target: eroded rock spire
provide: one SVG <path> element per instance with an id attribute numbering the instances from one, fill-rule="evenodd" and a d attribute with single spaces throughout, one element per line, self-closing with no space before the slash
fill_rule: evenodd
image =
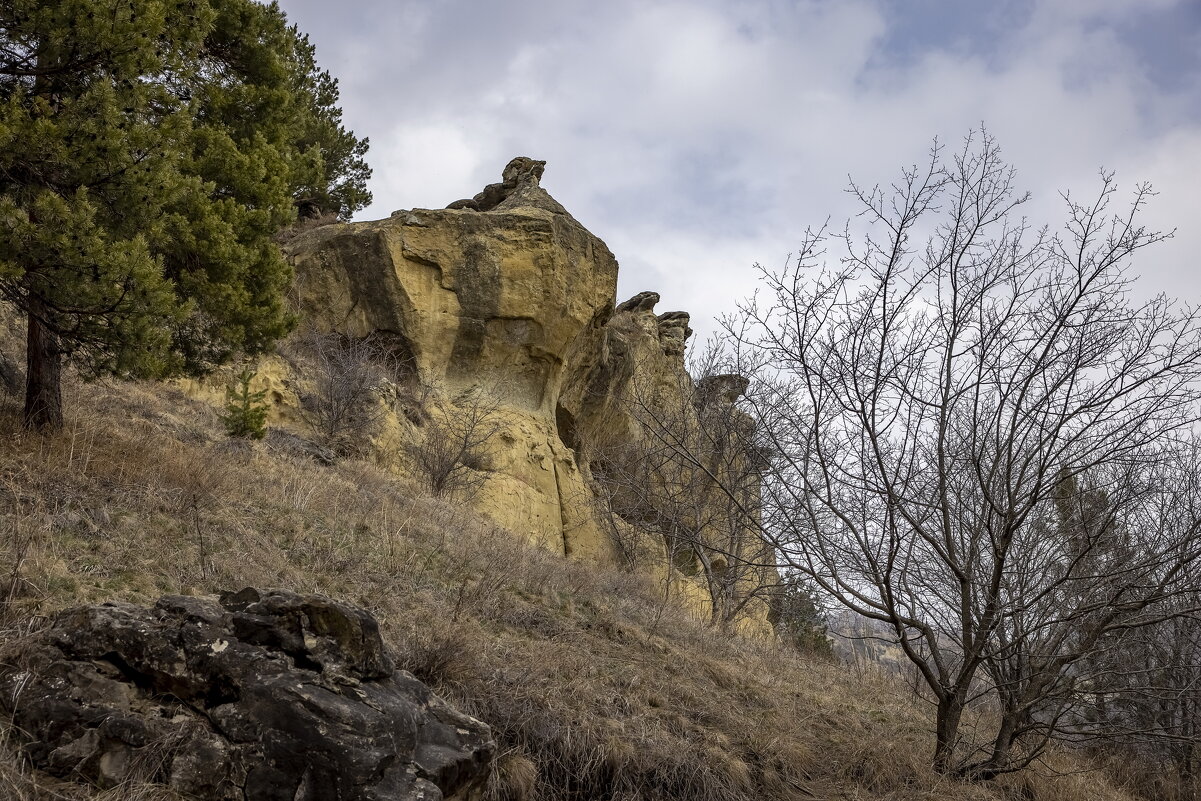
<path id="1" fill-rule="evenodd" d="M 448 205 L 446 209 L 485 212 L 526 207 L 540 208 L 553 213 L 570 216 L 564 207 L 539 185 L 547 162 L 524 156 L 512 158 L 503 170 L 501 182 L 489 184 L 472 198 L 457 200 Z"/>

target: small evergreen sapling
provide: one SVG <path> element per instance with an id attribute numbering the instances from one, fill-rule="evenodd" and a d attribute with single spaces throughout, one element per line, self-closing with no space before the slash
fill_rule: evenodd
<path id="1" fill-rule="evenodd" d="M 266 390 L 252 391 L 249 386 L 256 372 L 247 367 L 243 369 L 226 390 L 226 410 L 221 419 L 231 437 L 254 439 L 263 439 L 266 434 L 265 422 L 269 407 L 264 401 Z"/>
<path id="2" fill-rule="evenodd" d="M 769 619 L 775 626 L 776 632 L 782 642 L 800 652 L 828 658 L 833 657 L 833 645 L 829 637 L 826 617 L 818 598 L 810 586 L 798 576 L 790 576 L 782 583 L 772 601 Z"/>

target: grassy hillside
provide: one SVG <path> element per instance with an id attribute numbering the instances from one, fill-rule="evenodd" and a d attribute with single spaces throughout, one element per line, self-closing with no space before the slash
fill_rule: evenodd
<path id="1" fill-rule="evenodd" d="M 1125 799 L 1079 757 L 1060 754 L 1038 768 L 990 787 L 964 786 L 939 777 L 926 768 L 932 722 L 928 707 L 894 678 L 789 654 L 772 645 L 718 634 L 691 620 L 659 587 L 626 572 L 601 570 L 535 549 L 456 505 L 438 501 L 367 463 L 350 460 L 326 467 L 304 456 L 295 440 L 277 433 L 259 444 L 229 441 L 212 409 L 164 386 L 114 383 L 70 386 L 68 429 L 48 437 L 19 432 L 17 399 L 9 398 L 0 409 L 0 639 L 11 642 L 66 605 L 117 599 L 148 602 L 165 593 L 201 594 L 255 585 L 329 594 L 368 607 L 378 616 L 403 665 L 456 705 L 492 725 L 502 749 L 488 792 L 491 799 L 852 799 Z M 95 791 L 51 782 L 24 769 L 9 743 L 0 747 L 0 799 L 171 799 L 154 787 Z"/>

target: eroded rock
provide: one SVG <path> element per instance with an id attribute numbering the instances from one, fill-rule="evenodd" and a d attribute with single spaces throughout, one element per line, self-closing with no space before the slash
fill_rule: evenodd
<path id="1" fill-rule="evenodd" d="M 660 300 L 659 293 L 648 291 L 644 291 L 638 293 L 632 297 L 616 306 L 615 311 L 619 313 L 626 313 L 647 312 L 652 311 Z"/>
<path id="2" fill-rule="evenodd" d="M 703 377 L 698 381 L 696 386 L 698 402 L 703 405 L 715 402 L 720 402 L 726 405 L 732 405 L 745 394 L 749 386 L 749 381 L 746 377 L 735 374 L 718 374 Z"/>
<path id="3" fill-rule="evenodd" d="M 686 342 L 693 332 L 689 326 L 690 316 L 687 312 L 679 311 L 661 313 L 656 319 L 658 326 L 659 338 L 665 353 L 669 355 L 683 356 L 686 349 Z"/>
<path id="4" fill-rule="evenodd" d="M 555 214 L 570 216 L 565 209 L 539 185 L 547 162 L 524 157 L 516 157 L 509 162 L 503 170 L 501 182 L 490 184 L 472 198 L 454 201 L 445 208 L 453 210 L 469 210 L 483 212 L 523 207 L 541 208 Z"/>
<path id="5" fill-rule="evenodd" d="M 539 183 L 546 163 L 523 156 L 508 162 L 500 183 L 490 185 L 470 201 L 456 202 L 448 209 L 399 210 L 386 220 L 345 225 L 300 236 L 287 246 L 297 274 L 297 294 L 303 318 L 317 329 L 359 338 L 388 332 L 402 347 L 421 384 L 436 388 L 452 405 L 456 398 L 488 396 L 496 399 L 500 432 L 487 443 L 489 475 L 473 498 L 478 509 L 498 523 L 555 550 L 604 561 L 612 557 L 609 539 L 593 513 L 585 481 L 564 438 L 558 400 L 574 369 L 594 359 L 602 343 L 604 324 L 612 316 L 618 264 L 605 244 L 576 221 Z M 398 442 L 418 440 L 429 430 L 414 426 L 395 437 Z"/>
<path id="6" fill-rule="evenodd" d="M 611 251 L 541 187 L 545 163 L 521 155 L 508 163 L 499 182 L 444 209 L 400 209 L 386 220 L 323 227 L 299 234 L 285 246 L 297 274 L 294 296 L 306 326 L 353 340 L 387 336 L 406 377 L 380 394 L 384 410 L 364 450 L 396 472 L 424 478 L 417 454 L 457 419 L 472 419 L 482 407 L 489 410 L 486 442 L 461 465 L 470 475 L 471 494 L 461 498 L 492 520 L 536 544 L 586 561 L 668 565 L 662 509 L 645 515 L 613 513 L 627 487 L 640 493 L 693 480 L 676 468 L 647 467 L 639 457 L 664 439 L 651 429 L 669 422 L 698 444 L 737 420 L 735 402 L 747 383 L 734 375 L 694 384 L 684 362 L 691 330 L 687 311 L 656 312 L 658 292 L 641 292 L 616 305 L 617 263 Z M 269 387 L 278 421 L 313 436 L 298 406 L 309 378 L 297 371 Z M 700 444 L 700 459 L 720 459 L 721 455 L 710 444 Z M 713 515 L 699 513 L 686 527 L 704 528 Z M 768 632 L 765 611 L 746 606 Z M 224 389 L 215 385 L 209 399 L 220 403 Z M 706 507 L 701 493 L 691 492 L 698 507 Z"/>
<path id="7" fill-rule="evenodd" d="M 483 787 L 496 746 L 486 725 L 452 709 L 410 674 L 396 670 L 381 640 L 376 620 L 364 610 L 320 596 L 250 589 L 216 599 L 166 596 L 151 608 L 119 603 L 63 611 L 46 630 L 15 645 L 0 660 L 0 708 L 27 739 L 23 749 L 37 769 L 111 788 L 132 779 L 159 781 L 185 795 L 206 801 L 370 801 L 474 797 Z"/>

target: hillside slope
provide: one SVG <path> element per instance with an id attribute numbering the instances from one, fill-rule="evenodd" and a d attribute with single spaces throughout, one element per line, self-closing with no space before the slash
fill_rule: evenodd
<path id="1" fill-rule="evenodd" d="M 212 408 L 164 385 L 71 383 L 70 422 L 63 433 L 47 437 L 19 432 L 15 398 L 0 409 L 0 601 L 0 639 L 8 643 L 42 624 L 49 613 L 74 604 L 121 599 L 147 602 L 165 593 L 204 594 L 254 585 L 328 594 L 372 609 L 404 666 L 460 708 L 492 725 L 501 749 L 488 790 L 491 799 L 981 799 L 1125 799 L 1078 758 L 1058 755 L 1046 764 L 988 787 L 966 786 L 941 778 L 926 768 L 932 716 L 904 685 L 873 673 L 809 660 L 768 643 L 719 634 L 695 621 L 651 580 L 624 571 L 569 561 L 489 522 L 462 505 L 441 501 L 365 462 L 346 459 L 327 467 L 305 456 L 296 439 L 278 432 L 256 445 L 228 440 Z M 97 790 L 60 784 L 26 770 L 14 750 L 20 738 L 0 733 L 0 799 L 165 799 L 173 796 L 152 786 Z"/>

